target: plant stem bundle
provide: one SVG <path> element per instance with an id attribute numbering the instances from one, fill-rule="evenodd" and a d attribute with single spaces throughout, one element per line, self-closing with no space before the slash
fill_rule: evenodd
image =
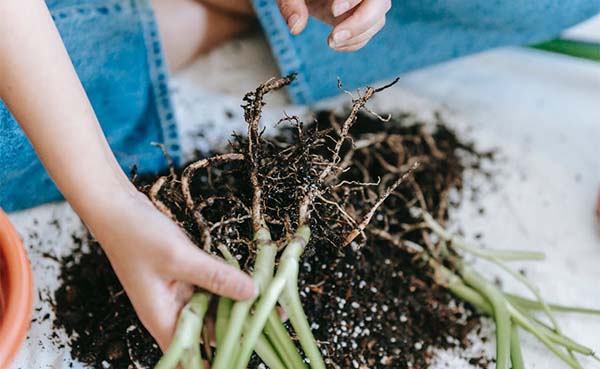
<path id="1" fill-rule="evenodd" d="M 502 292 L 497 286 L 483 277 L 471 267 L 464 264 L 460 259 L 450 255 L 445 255 L 444 261 L 450 263 L 454 270 L 447 267 L 439 260 L 435 260 L 430 255 L 422 254 L 423 258 L 429 261 L 436 274 L 437 282 L 445 286 L 459 298 L 469 303 L 494 319 L 496 327 L 496 369 L 513 369 L 525 368 L 521 351 L 518 328 L 526 330 L 533 335 L 560 359 L 574 369 L 583 369 L 573 352 L 598 359 L 593 350 L 576 342 L 562 333 L 554 316 L 554 311 L 600 314 L 600 310 L 578 308 L 547 304 L 535 286 L 521 274 L 514 271 L 500 259 L 498 255 L 504 255 L 506 260 L 532 259 L 542 259 L 542 255 L 530 252 L 485 250 L 468 245 L 465 241 L 450 234 L 427 213 L 422 213 L 426 225 L 445 242 L 458 249 L 495 263 L 527 287 L 537 299 L 533 300 Z M 533 311 L 543 311 L 553 325 L 547 325 L 533 315 Z"/>

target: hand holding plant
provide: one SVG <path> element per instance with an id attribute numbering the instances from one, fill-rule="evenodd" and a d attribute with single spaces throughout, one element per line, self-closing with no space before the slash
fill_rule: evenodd
<path id="1" fill-rule="evenodd" d="M 191 297 L 195 286 L 201 287 L 216 294 L 236 299 L 249 299 L 255 294 L 254 285 L 246 274 L 205 253 L 192 243 L 179 227 L 155 208 L 143 194 L 128 194 L 111 206 L 105 218 L 98 214 L 91 226 L 96 238 L 100 241 L 142 322 L 164 350 L 172 339 L 176 324 L 178 314 Z"/>

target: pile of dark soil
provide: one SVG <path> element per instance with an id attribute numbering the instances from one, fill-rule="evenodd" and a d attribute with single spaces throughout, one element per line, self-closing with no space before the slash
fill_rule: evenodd
<path id="1" fill-rule="evenodd" d="M 359 220 L 375 201 L 384 187 L 417 161 L 421 164 L 410 180 L 400 186 L 379 209 L 361 237 L 347 247 L 340 247 L 341 237 L 350 227 L 333 203 L 316 203 L 311 230 L 315 236 L 303 258 L 299 283 L 304 307 L 328 364 L 333 368 L 424 368 L 430 360 L 432 348 L 466 345 L 466 335 L 479 324 L 476 314 L 453 299 L 449 292 L 434 283 L 428 267 L 415 260 L 410 245 L 415 244 L 432 249 L 436 247 L 420 222 L 413 217 L 408 209 L 416 205 L 427 210 L 443 223 L 447 220 L 449 208 L 458 204 L 449 201 L 450 192 L 460 193 L 463 186 L 463 174 L 468 169 L 479 169 L 481 161 L 491 159 L 491 154 L 479 154 L 439 120 L 434 126 L 416 122 L 409 115 L 396 115 L 392 122 L 384 123 L 372 115 L 360 114 L 350 133 L 353 144 L 343 148 L 341 165 L 348 164 L 340 176 L 341 185 L 327 194 Z M 149 367 L 159 358 L 158 348 L 141 325 L 100 247 L 92 247 L 91 251 L 63 260 L 62 274 L 63 286 L 56 292 L 57 328 L 63 327 L 72 337 L 73 357 L 93 367 L 129 368 L 136 360 Z M 297 204 L 297 195 L 292 189 L 309 182 L 314 173 L 297 158 L 311 158 L 315 151 L 330 150 L 327 142 L 335 142 L 336 119 L 330 112 L 318 113 L 318 124 L 304 127 L 299 123 L 281 130 L 281 134 L 266 142 L 262 158 L 294 169 L 294 175 L 262 168 L 260 174 L 265 186 L 265 216 L 276 239 L 295 226 L 296 216 L 291 204 Z M 248 270 L 252 257 L 248 249 L 251 226 L 246 212 L 251 192 L 244 162 L 231 162 L 194 175 L 191 191 L 196 198 L 202 199 L 202 220 L 214 232 L 213 237 L 226 244 Z M 167 186 L 165 192 L 158 194 L 193 240 L 201 247 L 207 246 L 195 218 L 186 212 L 181 194 Z M 289 150 L 287 144 L 298 140 L 306 142 L 305 151 Z M 233 148 L 243 146 L 245 138 L 234 137 Z M 150 191 L 151 185 L 141 187 Z M 310 143 L 325 142 L 321 146 Z"/>
<path id="2" fill-rule="evenodd" d="M 142 325 L 109 262 L 99 245 L 91 239 L 83 240 L 76 236 L 72 236 L 76 247 L 73 253 L 60 260 L 61 268 L 60 274 L 61 284 L 54 296 L 56 318 L 54 324 L 55 329 L 64 329 L 70 337 L 71 354 L 76 359 L 92 368 L 100 369 L 113 368 L 135 368 L 134 361 L 145 367 L 151 367 L 160 359 L 161 352 L 154 340 Z"/>

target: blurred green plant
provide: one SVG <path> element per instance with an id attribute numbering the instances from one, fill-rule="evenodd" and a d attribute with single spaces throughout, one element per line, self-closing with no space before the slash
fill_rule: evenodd
<path id="1" fill-rule="evenodd" d="M 562 54 L 574 57 L 595 61 L 600 61 L 600 42 L 592 42 L 559 38 L 531 46 L 532 48 L 545 51 Z"/>

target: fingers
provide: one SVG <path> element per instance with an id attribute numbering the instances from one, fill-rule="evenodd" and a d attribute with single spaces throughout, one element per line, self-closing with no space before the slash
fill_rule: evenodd
<path id="1" fill-rule="evenodd" d="M 357 36 L 352 39 L 352 42 L 347 43 L 340 47 L 335 48 L 336 51 L 343 52 L 349 52 L 358 50 L 365 46 L 375 34 L 377 34 L 385 25 L 385 18 L 384 18 L 374 25 L 369 29 L 362 34 Z"/>
<path id="2" fill-rule="evenodd" d="M 176 277 L 185 282 L 196 285 L 216 294 L 238 300 L 245 300 L 256 296 L 258 291 L 253 281 L 248 275 L 233 267 L 205 253 L 196 247 L 190 245 L 176 257 L 174 269 L 172 270 Z"/>
<path id="3" fill-rule="evenodd" d="M 331 11 L 334 17 L 338 17 L 346 13 L 357 6 L 359 4 L 364 0 L 334 0 L 331 7 Z"/>
<path id="4" fill-rule="evenodd" d="M 193 286 L 177 282 L 166 283 L 162 280 L 156 279 L 152 284 L 151 290 L 143 290 L 145 296 L 133 300 L 135 308 L 140 320 L 156 341 L 163 352 L 167 349 L 171 341 L 176 327 L 177 321 L 180 311 L 191 297 L 193 293 Z"/>
<path id="5" fill-rule="evenodd" d="M 391 7 L 391 0 L 362 0 L 350 16 L 335 27 L 328 40 L 331 48 L 342 51 L 350 51 L 361 47 L 381 29 L 385 23 L 385 16 Z"/>
<path id="6" fill-rule="evenodd" d="M 142 323 L 155 340 L 162 352 L 166 352 L 172 339 L 175 328 L 178 315 L 178 312 L 166 312 L 169 310 L 163 310 L 160 314 L 156 314 L 156 317 L 145 318 L 140 314 L 138 314 Z M 162 308 L 168 308 L 171 306 L 166 305 Z"/>
<path id="7" fill-rule="evenodd" d="M 306 26 L 309 16 L 308 9 L 306 5 L 305 0 L 276 0 L 281 13 L 287 24 L 289 29 L 292 34 L 296 35 L 302 32 Z"/>

